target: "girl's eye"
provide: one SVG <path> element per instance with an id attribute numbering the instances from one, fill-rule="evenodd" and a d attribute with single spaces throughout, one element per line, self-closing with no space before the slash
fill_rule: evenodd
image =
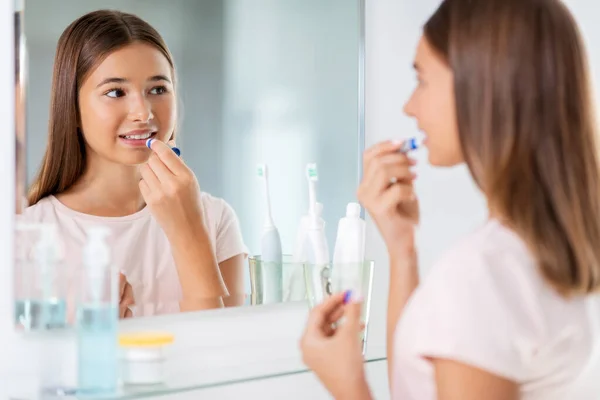
<path id="1" fill-rule="evenodd" d="M 167 90 L 165 86 L 159 86 L 151 89 L 150 93 L 158 95 L 163 94 L 167 92 Z"/>
<path id="2" fill-rule="evenodd" d="M 116 89 L 112 89 L 105 93 L 105 94 L 107 97 L 116 98 L 124 96 L 124 92 L 123 90 L 119 88 L 114 88 Z"/>

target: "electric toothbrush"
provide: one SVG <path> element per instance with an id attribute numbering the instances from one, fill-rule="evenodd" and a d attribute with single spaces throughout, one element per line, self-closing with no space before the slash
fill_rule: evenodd
<path id="1" fill-rule="evenodd" d="M 279 232 L 274 223 L 272 215 L 269 189 L 268 174 L 268 169 L 266 164 L 259 164 L 257 167 L 257 175 L 263 184 L 265 203 L 265 218 L 261 242 L 261 264 L 259 280 L 262 284 L 262 304 L 277 303 L 281 302 L 283 297 L 282 292 L 283 288 L 282 273 L 283 262 L 281 241 Z"/>
<path id="2" fill-rule="evenodd" d="M 328 290 L 328 286 L 329 280 L 327 276 L 330 261 L 329 256 L 329 251 L 325 231 L 325 225 L 323 220 L 319 218 L 316 211 L 317 207 L 316 183 L 318 182 L 318 175 L 317 166 L 314 162 L 306 165 L 306 174 L 309 192 L 309 222 L 307 232 L 307 250 L 308 259 L 311 269 L 308 274 L 310 278 L 307 283 L 312 288 L 313 292 L 312 301 L 317 304 L 323 301 Z"/>
<path id="3" fill-rule="evenodd" d="M 284 297 L 284 302 L 306 300 L 306 286 L 303 275 L 304 274 L 302 265 L 308 261 L 306 245 L 307 239 L 307 233 L 310 221 L 310 206 L 306 215 L 302 215 L 297 232 L 294 250 L 292 258 L 294 266 L 290 272 L 290 279 L 285 282 L 289 282 Z M 316 213 L 320 224 L 325 224 L 322 218 L 323 204 L 317 201 L 316 206 Z"/>

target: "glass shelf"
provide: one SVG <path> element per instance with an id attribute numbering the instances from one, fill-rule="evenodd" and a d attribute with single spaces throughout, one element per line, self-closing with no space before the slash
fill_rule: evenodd
<path id="1" fill-rule="evenodd" d="M 141 399 L 225 386 L 301 374 L 310 371 L 296 359 L 292 360 L 288 359 L 264 364 L 246 365 L 239 367 L 230 367 L 207 370 L 196 370 L 191 373 L 181 374 L 176 377 L 167 378 L 167 382 L 162 385 L 121 387 L 116 394 L 101 396 L 90 396 L 80 397 L 74 394 L 60 395 L 62 396 L 46 394 L 45 399 L 75 399 L 98 400 L 120 400 Z M 386 360 L 385 356 L 365 360 L 365 364 L 377 362 Z"/>

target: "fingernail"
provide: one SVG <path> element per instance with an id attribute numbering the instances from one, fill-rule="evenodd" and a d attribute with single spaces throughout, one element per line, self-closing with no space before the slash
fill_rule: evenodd
<path id="1" fill-rule="evenodd" d="M 352 292 L 351 290 L 347 290 L 344 295 L 344 299 L 343 300 L 344 304 L 348 304 L 350 301 L 352 296 Z"/>
<path id="2" fill-rule="evenodd" d="M 147 140 L 146 145 L 149 148 L 151 148 L 151 144 L 154 139 L 155 138 L 151 138 Z"/>
<path id="3" fill-rule="evenodd" d="M 180 149 L 176 147 L 172 147 L 172 149 L 178 157 L 179 157 L 181 153 Z"/>
<path id="4" fill-rule="evenodd" d="M 405 140 L 399 139 L 395 139 L 397 140 L 392 140 L 392 145 L 397 146 L 401 145 L 404 141 Z"/>

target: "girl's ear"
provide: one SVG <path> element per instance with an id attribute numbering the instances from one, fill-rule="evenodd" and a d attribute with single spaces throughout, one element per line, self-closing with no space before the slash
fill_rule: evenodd
<path id="1" fill-rule="evenodd" d="M 176 132 L 173 132 L 167 142 L 167 144 L 168 144 L 172 147 L 176 146 L 175 133 Z"/>

